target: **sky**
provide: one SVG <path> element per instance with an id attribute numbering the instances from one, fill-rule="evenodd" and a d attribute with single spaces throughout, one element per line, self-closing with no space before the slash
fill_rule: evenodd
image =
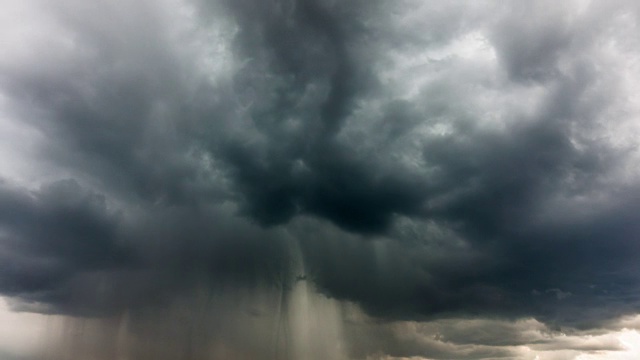
<path id="1" fill-rule="evenodd" d="M 3 360 L 288 359 L 388 360 L 483 359 L 549 360 L 636 359 L 640 356 L 640 41 L 640 3 L 630 0 L 505 1 L 367 0 L 22 0 L 0 0 L 0 337 L 0 356 Z"/>

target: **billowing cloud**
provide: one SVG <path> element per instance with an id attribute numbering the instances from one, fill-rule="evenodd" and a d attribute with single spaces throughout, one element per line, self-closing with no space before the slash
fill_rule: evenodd
<path id="1" fill-rule="evenodd" d="M 226 334 L 219 325 L 196 325 L 218 343 L 219 356 L 250 357 L 286 350 L 290 356 L 468 358 L 533 358 L 542 352 L 567 351 L 560 356 L 625 350 L 609 332 L 611 323 L 639 312 L 640 174 L 637 169 L 640 103 L 638 21 L 640 9 L 633 1 L 503 2 L 369 1 L 282 0 L 266 1 L 186 0 L 95 2 L 30 0 L 6 7 L 0 39 L 5 49 L 0 66 L 0 295 L 10 297 L 15 309 L 77 317 L 107 317 L 121 325 L 104 337 L 162 338 L 150 329 L 172 321 L 174 312 L 205 295 L 201 318 L 239 324 Z M 321 354 L 334 339 L 312 331 L 303 337 L 304 312 L 326 315 L 324 327 L 342 335 L 345 348 Z M 256 338 L 271 326 L 288 333 L 269 343 L 254 342 L 245 354 L 223 355 L 240 347 L 242 332 L 254 325 Z M 558 334 L 567 329 L 576 332 L 559 341 Z M 203 340 L 201 354 L 213 346 Z"/>

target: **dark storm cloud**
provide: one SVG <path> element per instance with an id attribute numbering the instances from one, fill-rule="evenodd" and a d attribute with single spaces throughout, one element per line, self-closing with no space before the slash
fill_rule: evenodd
<path id="1" fill-rule="evenodd" d="M 384 245 L 381 253 L 401 260 L 402 267 L 387 269 L 375 252 L 374 246 L 345 240 L 323 240 L 329 244 L 339 241 L 354 245 L 318 247 L 317 242 L 309 245 L 310 264 L 326 270 L 318 272 L 317 282 L 331 294 L 361 302 L 369 311 L 410 317 L 462 310 L 468 314 L 479 314 L 488 311 L 509 315 L 528 313 L 553 321 L 590 321 L 589 317 L 602 320 L 637 309 L 637 291 L 627 285 L 636 281 L 633 258 L 638 250 L 632 234 L 637 233 L 637 186 L 606 185 L 605 175 L 617 168 L 627 153 L 627 149 L 615 150 L 592 138 L 588 130 L 597 125 L 601 115 L 615 100 L 602 92 L 614 91 L 619 78 L 610 78 L 579 57 L 566 73 L 550 81 L 534 112 L 526 115 L 514 113 L 515 121 L 498 130 L 481 125 L 477 114 L 468 114 L 448 120 L 452 130 L 447 134 L 428 137 L 422 149 L 424 164 L 434 170 L 433 175 L 421 179 L 417 186 L 401 187 L 413 193 L 409 198 L 421 205 L 416 217 L 435 221 L 420 228 L 423 245 L 393 250 Z M 628 300 L 600 313 L 584 311 L 588 307 L 606 303 L 611 299 L 602 293 L 610 291 L 593 287 L 595 278 L 599 284 L 608 284 L 616 288 L 616 295 Z M 444 247 L 429 228 L 450 228 L 450 249 L 444 250 L 446 261 L 437 261 L 431 253 Z M 596 191 L 611 203 L 604 208 L 592 203 L 581 205 L 577 199 L 593 196 Z M 559 288 L 579 295 L 561 299 L 548 292 L 541 296 L 531 294 Z M 426 106 L 423 114 L 417 113 L 428 123 L 434 110 Z M 459 99 L 444 99 L 451 103 L 449 113 L 455 115 Z M 555 71 L 557 63 L 550 61 L 535 65 Z M 456 237 L 464 239 L 468 246 L 456 249 Z M 514 32 L 499 28 L 498 33 L 508 36 Z M 518 42 L 518 46 L 539 46 L 534 43 Z M 390 235 L 401 240 L 407 236 L 401 233 Z M 581 308 L 583 312 L 572 312 L 571 308 Z M 327 239 L 339 237 L 332 233 Z"/>
<path id="2" fill-rule="evenodd" d="M 328 297 L 356 302 L 371 314 L 388 319 L 417 319 L 486 314 L 508 317 L 535 316 L 551 324 L 592 326 L 611 317 L 638 311 L 637 275 L 639 182 L 632 169 L 637 139 L 625 144 L 617 121 L 635 112 L 624 103 L 632 92 L 626 69 L 614 70 L 623 50 L 600 46 L 611 39 L 623 39 L 627 27 L 611 28 L 596 12 L 632 14 L 623 2 L 604 10 L 594 5 L 581 12 L 565 6 L 468 8 L 457 1 L 449 5 L 392 5 L 359 1 L 244 1 L 151 5 L 146 2 L 121 8 L 101 2 L 97 11 L 72 1 L 48 10 L 67 45 L 40 50 L 54 64 L 2 62 L 0 82 L 10 116 L 34 127 L 43 138 L 37 157 L 55 165 L 61 172 L 47 177 L 74 178 L 29 191 L 6 180 L 0 193 L 2 248 L 1 293 L 71 312 L 74 306 L 124 308 L 171 296 L 198 284 L 293 288 L 297 277 L 311 281 Z M 511 350 L 473 349 L 455 358 L 509 356 Z M 304 269 L 294 267 L 292 243 L 299 243 Z M 407 350 L 394 355 L 449 356 Z"/>
<path id="3" fill-rule="evenodd" d="M 131 255 L 124 244 L 120 243 L 117 235 L 118 215 L 107 210 L 104 197 L 81 188 L 73 179 L 54 183 L 44 187 L 39 192 L 30 192 L 3 184 L 0 194 L 0 216 L 3 231 L 2 238 L 2 264 L 0 268 L 0 287 L 3 294 L 21 297 L 36 302 L 56 302 L 71 278 L 78 273 L 125 267 L 132 261 Z"/>
<path id="4" fill-rule="evenodd" d="M 17 310 L 101 316 L 117 313 L 128 307 L 163 304 L 194 286 L 205 283 L 215 294 L 225 288 L 239 286 L 250 288 L 267 284 L 286 286 L 290 282 L 289 271 L 291 254 L 287 247 L 287 235 L 266 232 L 244 221 L 231 217 L 228 211 L 204 208 L 197 210 L 181 207 L 171 209 L 148 207 L 142 213 L 130 208 L 127 212 L 113 210 L 114 204 L 108 205 L 103 195 L 94 193 L 82 187 L 75 180 L 64 180 L 43 186 L 39 191 L 29 191 L 4 184 L 0 193 L 0 214 L 2 229 L 1 245 L 0 288 L 3 294 L 22 299 L 24 303 L 16 303 Z"/>
<path id="5" fill-rule="evenodd" d="M 336 135 L 353 110 L 355 100 L 368 94 L 367 84 L 376 85 L 369 72 L 369 64 L 358 57 L 353 44 L 361 41 L 364 24 L 357 14 L 362 5 L 354 1 L 341 5 L 310 1 L 286 2 L 274 7 L 261 2 L 234 2 L 230 6 L 242 23 L 238 39 L 242 55 L 251 59 L 237 83 L 239 93 L 255 92 L 257 85 L 262 91 L 256 97 L 250 113 L 252 124 L 267 141 L 259 147 L 235 142 L 224 144 L 221 155 L 231 166 L 232 176 L 245 197 L 245 210 L 266 225 L 284 223 L 300 212 L 314 214 L 327 218 L 350 231 L 379 232 L 388 228 L 392 213 L 416 213 L 422 197 L 409 189 L 417 185 L 408 174 L 381 174 L 375 163 L 353 157 L 351 146 L 334 140 Z M 261 84 L 264 79 L 262 65 L 272 72 L 267 84 Z M 264 104 L 264 97 L 271 97 L 270 101 Z"/>
<path id="6" fill-rule="evenodd" d="M 166 118 L 180 116 L 179 109 L 183 98 L 177 94 L 191 90 L 180 86 L 180 64 L 169 51 L 170 43 L 160 43 L 162 39 L 148 39 L 151 31 L 160 31 L 151 24 L 141 29 L 111 28 L 112 24 L 94 23 L 89 19 L 80 19 L 84 14 L 73 14 L 71 23 L 82 20 L 72 34 L 78 37 L 74 46 L 88 55 L 70 59 L 70 64 L 61 63 L 59 68 L 48 73 L 41 71 L 32 73 L 19 69 L 9 69 L 3 80 L 10 93 L 22 101 L 32 105 L 15 110 L 54 140 L 43 156 L 90 176 L 97 177 L 108 187 L 131 192 L 147 200 L 156 201 L 185 202 L 194 188 L 198 188 L 198 197 L 208 192 L 215 193 L 215 188 L 204 189 L 198 179 L 201 174 L 193 167 L 200 161 L 197 150 L 192 151 L 188 144 L 180 137 L 179 126 Z M 144 43 L 145 47 L 136 47 L 136 42 Z"/>

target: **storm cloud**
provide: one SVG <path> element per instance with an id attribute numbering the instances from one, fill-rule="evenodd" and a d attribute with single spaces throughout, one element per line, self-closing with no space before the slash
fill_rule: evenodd
<path id="1" fill-rule="evenodd" d="M 558 350 L 557 357 L 625 350 L 607 331 L 623 331 L 611 326 L 640 312 L 640 183 L 637 118 L 640 114 L 638 5 L 631 1 L 590 2 L 404 1 L 259 0 L 65 1 L 55 4 L 33 0 L 3 6 L 0 68 L 0 293 L 17 310 L 72 317 L 71 323 L 105 320 L 93 330 L 103 348 L 81 345 L 114 358 L 113 339 L 127 335 L 136 358 L 181 357 L 187 347 L 194 358 L 345 358 L 531 358 Z M 154 352 L 142 339 L 176 338 L 171 355 Z M 315 314 L 318 328 L 309 330 L 302 314 Z M 185 318 L 184 308 L 196 308 L 200 316 Z M 178 319 L 185 327 L 160 332 Z M 340 341 L 342 348 L 321 353 Z M 276 327 L 276 339 L 264 336 Z M 243 336 L 265 339 L 244 342 Z"/>

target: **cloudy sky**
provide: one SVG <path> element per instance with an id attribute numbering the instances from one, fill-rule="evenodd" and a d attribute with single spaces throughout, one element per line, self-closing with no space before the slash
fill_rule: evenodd
<path id="1" fill-rule="evenodd" d="M 333 359 L 351 360 L 498 359 L 541 360 L 638 359 L 640 352 L 640 4 L 632 0 L 503 1 L 371 0 L 25 0 L 0 2 L 0 358 L 15 360 Z"/>

